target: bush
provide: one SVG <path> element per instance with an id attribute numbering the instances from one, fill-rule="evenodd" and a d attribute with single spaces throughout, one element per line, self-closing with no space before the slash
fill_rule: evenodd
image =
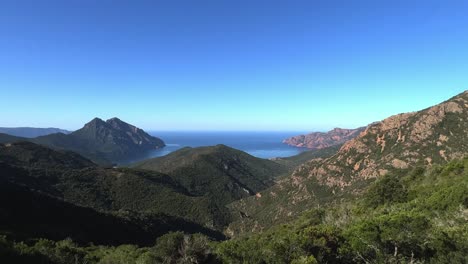
<path id="1" fill-rule="evenodd" d="M 408 194 L 406 188 L 402 183 L 400 178 L 392 175 L 385 175 L 382 179 L 378 180 L 372 185 L 370 187 L 365 195 L 365 202 L 369 207 L 375 208 L 381 205 L 392 203 L 398 203 L 405 202 L 407 198 Z"/>

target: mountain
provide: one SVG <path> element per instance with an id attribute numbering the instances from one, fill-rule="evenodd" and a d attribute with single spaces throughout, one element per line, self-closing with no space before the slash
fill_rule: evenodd
<path id="1" fill-rule="evenodd" d="M 72 133 L 69 131 L 57 128 L 44 128 L 22 127 L 9 128 L 5 127 L 0 127 L 0 133 L 3 133 L 15 136 L 28 138 L 32 138 L 56 133 L 60 133 L 67 134 Z"/>
<path id="2" fill-rule="evenodd" d="M 214 207 L 223 210 L 228 203 L 246 197 L 253 195 L 273 185 L 276 179 L 288 172 L 288 168 L 273 161 L 257 158 L 246 153 L 223 145 L 215 145 L 217 146 L 192 148 L 187 147 L 171 153 L 165 156 L 144 161 L 132 166 L 134 168 L 155 171 L 166 174 L 178 182 L 193 195 L 206 197 Z"/>
<path id="3" fill-rule="evenodd" d="M 31 139 L 32 142 L 50 147 L 56 149 L 70 150 L 78 153 L 98 163 L 110 163 L 121 162 L 136 156 L 141 155 L 150 150 L 164 147 L 165 145 L 161 139 L 151 136 L 142 130 L 132 125 L 125 123 L 117 118 L 113 118 L 106 121 L 96 118 L 86 124 L 80 129 L 69 134 L 58 133 L 39 137 Z"/>
<path id="4" fill-rule="evenodd" d="M 262 192 L 257 197 L 251 197 L 232 203 L 230 207 L 238 218 L 226 231 L 231 235 L 237 235 L 241 233 L 260 230 L 272 225 L 290 220 L 305 210 L 358 195 L 371 182 L 378 178 L 391 174 L 398 173 L 420 166 L 431 166 L 435 164 L 442 164 L 453 159 L 462 158 L 468 154 L 468 90 L 438 105 L 416 112 L 399 114 L 369 125 L 359 136 L 345 143 L 336 154 L 327 158 L 314 159 L 300 166 L 288 177 L 282 179 L 274 186 Z"/>
<path id="5" fill-rule="evenodd" d="M 10 216 L 8 224 L 9 228 L 21 230 L 19 226 L 15 226 L 15 219 L 23 215 L 44 219 L 43 227 L 38 227 L 39 223 L 31 223 L 29 231 L 34 230 L 33 225 L 39 229 L 47 227 L 47 230 L 54 230 L 54 224 L 48 224 L 46 212 L 60 219 L 70 219 L 56 212 L 57 208 L 62 208 L 71 214 L 75 212 L 78 218 L 83 217 L 82 221 L 89 221 L 99 219 L 107 221 L 116 221 L 131 222 L 131 226 L 136 226 L 140 229 L 153 235 L 152 239 L 169 231 L 180 230 L 191 233 L 200 232 L 216 238 L 222 238 L 221 234 L 208 228 L 212 227 L 217 218 L 216 212 L 211 209 L 208 200 L 204 197 L 198 197 L 191 194 L 180 184 L 170 177 L 161 173 L 128 169 L 102 168 L 75 153 L 66 151 L 57 151 L 29 142 L 19 142 L 0 145 L 0 180 L 9 186 L 4 188 L 12 191 L 11 199 L 1 200 L 9 203 L 4 204 L 0 203 L 0 211 Z M 58 234 L 65 234 L 67 229 L 71 231 L 70 235 L 79 235 L 75 231 L 80 230 L 72 221 L 69 226 L 65 223 L 58 225 Z M 37 197 L 37 203 L 32 205 L 27 204 L 24 197 Z M 148 243 L 147 236 L 143 236 L 141 240 L 136 239 L 133 243 Z M 51 231 L 47 237 L 53 238 L 55 233 Z M 105 237 L 99 236 L 99 240 L 106 241 Z M 22 212 L 24 208 L 31 208 L 26 212 Z M 101 214 L 116 216 L 110 218 Z M 88 208 L 95 211 L 86 210 L 81 208 Z M 113 237 L 109 237 L 109 241 L 113 241 Z M 5 225 L 0 224 L 0 229 Z"/>
<path id="6" fill-rule="evenodd" d="M 348 129 L 336 128 L 332 130 L 325 133 L 323 132 L 314 132 L 309 134 L 296 136 L 283 140 L 283 143 L 293 146 L 298 147 L 303 147 L 313 149 L 320 149 L 345 143 L 347 141 L 356 137 L 363 131 L 364 131 L 365 127 L 361 127 L 356 129 Z"/>

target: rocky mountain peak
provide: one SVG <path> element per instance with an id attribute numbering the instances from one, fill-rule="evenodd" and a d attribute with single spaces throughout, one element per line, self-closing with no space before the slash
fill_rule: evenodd
<path id="1" fill-rule="evenodd" d="M 243 200 L 234 204 L 233 208 L 239 211 L 249 213 L 250 219 L 241 219 L 229 227 L 234 232 L 242 232 L 248 228 L 255 230 L 261 230 L 263 226 L 269 226 L 272 219 L 289 219 L 296 216 L 306 208 L 311 208 L 318 203 L 326 203 L 347 195 L 354 195 L 362 192 L 368 185 L 371 179 L 378 178 L 388 174 L 401 175 L 401 171 L 413 168 L 426 166 L 430 167 L 436 164 L 443 164 L 451 160 L 465 157 L 468 153 L 468 91 L 464 92 L 440 104 L 415 112 L 396 114 L 381 121 L 372 123 L 354 138 L 346 142 L 334 155 L 321 159 L 313 159 L 296 168 L 290 176 L 277 181 L 276 185 L 262 192 L 259 197 Z M 268 216 L 262 215 L 268 210 Z"/>
<path id="2" fill-rule="evenodd" d="M 321 149 L 332 146 L 339 145 L 357 136 L 364 130 L 364 127 L 355 129 L 351 129 L 335 128 L 327 132 L 315 132 L 305 135 L 301 135 L 292 137 L 284 140 L 283 143 L 293 146 L 299 147 L 303 147 L 313 149 Z"/>
<path id="3" fill-rule="evenodd" d="M 34 139 L 34 142 L 60 149 L 65 149 L 75 151 L 98 162 L 107 163 L 107 160 L 116 161 L 124 160 L 126 157 L 130 157 L 136 155 L 140 155 L 146 151 L 163 147 L 165 146 L 164 142 L 159 138 L 151 136 L 144 131 L 117 118 L 113 118 L 105 121 L 99 118 L 94 118 L 83 126 L 82 128 L 67 135 L 50 135 Z"/>
<path id="4" fill-rule="evenodd" d="M 430 165 L 434 163 L 439 163 L 456 158 L 461 158 L 468 153 L 468 94 L 466 91 L 444 102 L 417 112 L 404 113 L 395 115 L 370 125 L 357 137 L 345 143 L 336 155 L 326 160 L 321 164 L 308 168 L 310 177 L 315 177 L 328 186 L 346 186 L 357 180 L 378 177 L 396 169 L 405 169 L 411 166 L 420 165 Z"/>
<path id="5" fill-rule="evenodd" d="M 103 120 L 97 117 L 94 118 L 83 126 L 86 128 L 93 127 L 106 126 L 106 122 Z"/>

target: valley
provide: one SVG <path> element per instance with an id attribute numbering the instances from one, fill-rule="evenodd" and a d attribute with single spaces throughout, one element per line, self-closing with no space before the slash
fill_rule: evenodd
<path id="1" fill-rule="evenodd" d="M 125 257 L 145 258 L 146 263 L 157 263 L 163 258 L 178 260 L 182 251 L 205 263 L 274 263 L 273 259 L 286 263 L 348 263 L 374 261 L 403 261 L 436 259 L 443 262 L 449 256 L 462 264 L 464 257 L 462 252 L 467 249 L 466 209 L 468 198 L 466 176 L 466 156 L 468 152 L 468 91 L 437 105 L 417 112 L 395 115 L 353 133 L 359 133 L 343 143 L 341 136 L 320 147 L 289 157 L 262 159 L 225 145 L 182 148 L 166 155 L 119 167 L 106 166 L 103 159 L 116 161 L 125 154 L 136 155 L 149 149 L 164 147 L 164 142 L 135 127 L 115 118 L 107 121 L 95 119 L 71 134 L 53 134 L 30 139 L 2 134 L 0 148 L 1 202 L 0 245 L 11 261 L 43 260 L 59 263 L 51 252 L 67 259 L 59 249 L 66 242 L 66 248 L 82 253 L 71 253 L 85 262 L 97 263 L 118 254 L 124 245 L 133 245 Z M 443 234 L 450 237 L 453 250 L 446 256 L 440 243 L 448 243 Z M 158 251 L 165 243 L 173 243 L 166 253 Z M 24 241 L 27 251 L 21 251 L 19 241 Z M 40 251 L 45 240 L 49 251 Z M 452 219 L 449 227 L 446 219 Z M 89 244 L 100 245 L 97 249 Z M 266 253 L 259 248 L 269 249 Z"/>

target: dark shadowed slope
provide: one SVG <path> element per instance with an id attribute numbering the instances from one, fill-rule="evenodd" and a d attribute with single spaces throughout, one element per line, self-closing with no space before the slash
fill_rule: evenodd
<path id="1" fill-rule="evenodd" d="M 0 143 L 10 143 L 15 142 L 28 140 L 27 138 L 23 138 L 15 136 L 10 135 L 8 134 L 0 133 Z"/>
<path id="2" fill-rule="evenodd" d="M 32 138 L 40 136 L 43 136 L 56 133 L 60 133 L 67 134 L 71 133 L 71 131 L 69 131 L 57 128 L 44 128 L 22 127 L 16 127 L 12 128 L 8 127 L 0 127 L 0 133 L 3 133 L 15 136 L 28 138 Z"/>
<path id="3" fill-rule="evenodd" d="M 206 228 L 214 226 L 218 217 L 218 211 L 212 209 L 209 202 L 206 198 L 193 196 L 185 188 L 172 178 L 162 173 L 127 169 L 100 168 L 86 159 L 74 153 L 55 151 L 42 146 L 27 142 L 0 145 L 0 180 L 18 186 L 22 186 L 29 190 L 81 207 L 87 207 L 102 212 L 120 215 L 134 222 L 150 228 L 149 232 L 155 234 L 161 234 L 165 231 L 172 230 L 181 230 L 189 232 L 202 232 L 220 238 L 220 234 Z M 19 206 L 17 210 L 23 210 Z"/>

